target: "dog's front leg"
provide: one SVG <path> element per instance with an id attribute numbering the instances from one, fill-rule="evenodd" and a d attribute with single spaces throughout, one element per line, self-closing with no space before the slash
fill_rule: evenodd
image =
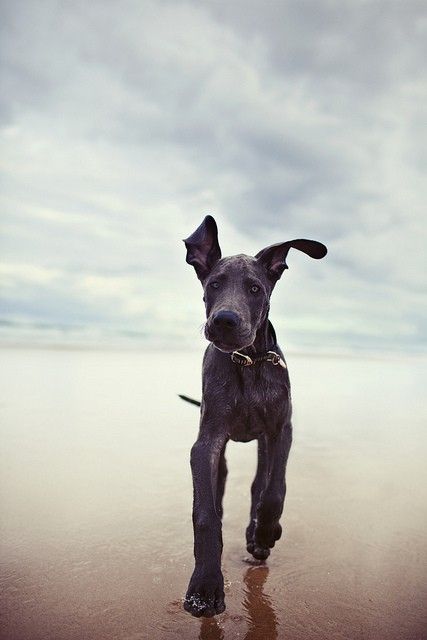
<path id="1" fill-rule="evenodd" d="M 227 468 L 227 464 L 225 456 L 225 444 L 219 457 L 218 468 L 217 480 L 216 487 L 216 510 L 218 515 L 222 520 L 223 512 L 223 498 L 228 471 Z"/>
<path id="2" fill-rule="evenodd" d="M 268 472 L 268 463 L 267 440 L 264 434 L 258 439 L 258 458 L 256 474 L 251 487 L 251 499 L 250 520 L 246 532 L 247 551 L 249 551 L 253 555 L 255 547 L 254 533 L 257 521 L 257 509 L 261 494 L 266 487 Z"/>
<path id="3" fill-rule="evenodd" d="M 282 530 L 279 520 L 282 513 L 286 490 L 286 465 L 292 440 L 292 426 L 288 424 L 282 428 L 277 436 L 265 436 L 266 449 L 259 450 L 263 454 L 259 462 L 257 476 L 254 482 L 256 490 L 253 496 L 251 515 L 251 524 L 247 531 L 247 549 L 256 559 L 265 560 L 270 554 L 270 550 L 281 536 Z M 264 443 L 260 439 L 260 445 Z"/>
<path id="4" fill-rule="evenodd" d="M 282 530 L 279 520 L 282 513 L 286 490 L 286 465 L 292 441 L 292 426 L 288 423 L 281 430 L 277 437 L 267 437 L 268 466 L 269 468 L 267 486 L 260 496 L 256 511 L 257 515 L 257 522 L 254 533 L 255 548 L 253 553 L 254 557 L 261 559 L 268 557 L 270 550 L 281 536 Z"/>
<path id="5" fill-rule="evenodd" d="M 197 617 L 203 616 L 210 617 L 225 610 L 223 585 L 224 583 L 221 568 L 222 543 L 221 518 L 216 509 L 217 500 L 218 466 L 225 443 L 226 438 L 221 436 L 211 437 L 203 434 L 203 429 L 191 451 L 191 464 L 193 479 L 194 495 L 193 514 L 195 568 L 190 581 L 184 604 L 184 608 L 193 615 Z"/>

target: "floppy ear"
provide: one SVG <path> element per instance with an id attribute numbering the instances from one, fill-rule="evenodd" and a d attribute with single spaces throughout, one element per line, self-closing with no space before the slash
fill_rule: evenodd
<path id="1" fill-rule="evenodd" d="M 184 240 L 185 245 L 187 249 L 186 262 L 194 267 L 199 279 L 202 280 L 206 277 L 214 265 L 221 257 L 221 250 L 218 241 L 218 234 L 216 222 L 212 216 L 207 215 L 201 224 L 191 236 Z"/>
<path id="2" fill-rule="evenodd" d="M 319 242 L 305 239 L 298 239 L 269 246 L 262 250 L 255 256 L 259 262 L 263 264 L 266 268 L 271 279 L 278 280 L 281 276 L 284 270 L 288 268 L 286 261 L 287 254 L 290 248 L 295 248 L 305 253 L 315 259 L 321 259 L 326 255 L 327 251 L 326 246 Z"/>

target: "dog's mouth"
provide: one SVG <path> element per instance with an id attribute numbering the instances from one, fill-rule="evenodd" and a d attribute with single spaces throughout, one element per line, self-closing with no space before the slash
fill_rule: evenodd
<path id="1" fill-rule="evenodd" d="M 216 348 L 223 352 L 227 353 L 231 353 L 234 351 L 238 351 L 243 349 L 251 345 L 254 339 L 247 338 L 246 340 L 237 342 L 225 342 L 217 339 L 213 339 L 207 338 Z"/>
<path id="2" fill-rule="evenodd" d="M 228 344 L 215 340 L 211 342 L 217 349 L 223 352 L 227 353 L 231 353 L 240 349 L 244 348 L 243 346 L 239 346 L 235 344 L 232 345 Z"/>
<path id="3" fill-rule="evenodd" d="M 224 335 L 219 334 L 214 328 L 208 325 L 205 325 L 205 331 L 204 331 L 206 339 L 222 352 L 229 353 L 243 349 L 251 345 L 256 335 L 248 334 L 240 335 L 236 332 L 230 332 L 229 336 L 226 332 L 220 332 Z"/>

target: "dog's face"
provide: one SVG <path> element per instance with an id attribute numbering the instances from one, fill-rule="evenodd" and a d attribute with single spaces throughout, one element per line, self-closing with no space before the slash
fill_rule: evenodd
<path id="1" fill-rule="evenodd" d="M 269 301 L 272 289 L 265 270 L 255 258 L 245 255 L 239 255 L 219 259 L 203 282 L 207 321 L 205 325 L 205 335 L 208 340 L 214 343 L 216 347 L 223 351 L 230 352 L 241 349 L 250 345 L 254 342 L 257 331 L 267 317 L 269 309 Z"/>
<path id="2" fill-rule="evenodd" d="M 228 352 L 242 349 L 253 344 L 257 332 L 268 316 L 270 297 L 275 284 L 286 268 L 286 255 L 291 247 L 298 249 L 315 258 L 322 258 L 327 252 L 326 247 L 319 242 L 308 240 L 295 240 L 269 246 L 258 253 L 255 257 L 240 255 L 222 258 L 218 240 L 215 220 L 207 215 L 203 222 L 193 234 L 184 241 L 187 248 L 187 262 L 193 265 L 204 289 L 204 298 L 207 320 L 205 326 L 205 337 L 221 350 Z"/>

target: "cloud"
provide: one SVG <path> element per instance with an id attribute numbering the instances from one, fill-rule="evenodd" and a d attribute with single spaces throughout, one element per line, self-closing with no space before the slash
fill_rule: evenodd
<path id="1" fill-rule="evenodd" d="M 419 3 L 305 1 L 262 4 L 258 2 L 209 3 L 128 2 L 118 4 L 101 2 L 26 2 L 4 6 L 2 25 L 0 133 L 2 146 L 1 253 L 7 275 L 2 317 L 121 327 L 163 337 L 166 345 L 174 335 L 189 342 L 204 318 L 199 285 L 185 263 L 181 238 L 190 234 L 207 211 L 218 217 L 224 253 L 257 252 L 262 246 L 294 237 L 311 237 L 328 243 L 329 256 L 319 264 L 292 253 L 290 272 L 276 293 L 274 308 L 287 338 L 297 345 L 303 342 L 337 344 L 419 345 L 422 339 L 424 251 L 426 236 L 423 220 L 427 189 L 425 185 L 426 145 L 422 114 L 427 95 L 424 68 L 427 23 Z"/>

